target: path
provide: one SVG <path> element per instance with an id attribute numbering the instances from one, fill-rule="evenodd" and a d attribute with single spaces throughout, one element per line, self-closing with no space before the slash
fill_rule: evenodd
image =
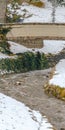
<path id="1" fill-rule="evenodd" d="M 11 38 L 12 37 L 13 38 L 26 37 L 24 38 L 28 37 L 29 38 L 34 37 L 38 38 L 37 37 L 39 38 L 46 39 L 56 39 L 60 40 L 64 39 L 65 41 L 65 24 L 43 24 L 45 23 L 41 24 L 36 24 L 30 23 L 32 24 L 27 23 L 29 24 L 17 24 L 11 25 L 12 28 L 10 32 L 8 32 L 7 37 L 7 38 Z"/>
<path id="2" fill-rule="evenodd" d="M 57 130 L 61 130 L 61 128 L 65 128 L 65 102 L 57 99 L 56 98 L 48 97 L 44 92 L 44 84 L 48 81 L 51 70 L 52 69 L 48 69 L 48 70 L 35 71 L 26 73 L 18 74 L 5 75 L 2 77 L 0 77 L 0 92 L 1 92 L 18 100 L 25 103 L 25 104 L 33 109 L 40 111 L 44 116 L 45 113 L 51 123 L 53 124 L 56 129 Z M 18 82 L 20 82 L 20 85 L 18 85 Z"/>
<path id="3" fill-rule="evenodd" d="M 6 1 L 8 0 L 0 0 L 0 23 L 4 23 L 5 22 L 5 18 L 6 6 Z"/>

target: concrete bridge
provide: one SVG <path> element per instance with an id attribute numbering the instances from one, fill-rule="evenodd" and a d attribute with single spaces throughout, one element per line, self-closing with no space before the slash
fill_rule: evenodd
<path id="1" fill-rule="evenodd" d="M 44 24 L 38 23 L 28 23 L 24 24 L 8 24 L 2 25 L 8 27 L 10 26 L 12 28 L 10 32 L 8 32 L 7 37 L 8 40 L 10 40 L 18 42 L 23 44 L 27 46 L 27 45 L 31 47 L 33 47 L 33 44 L 36 48 L 38 43 L 38 47 L 42 47 L 43 46 L 43 42 L 41 42 L 45 39 L 46 40 L 53 40 L 51 39 L 56 40 L 65 40 L 65 24 L 56 24 L 50 23 L 52 24 L 48 23 L 42 23 Z"/>
<path id="2" fill-rule="evenodd" d="M 52 24 L 47 23 L 39 24 L 40 23 L 36 24 L 38 23 L 34 24 L 36 23 L 30 23 L 32 24 L 26 23 L 28 24 L 19 24 L 7 25 L 12 27 L 11 31 L 7 34 L 7 38 L 12 38 L 10 37 L 16 38 L 17 37 L 32 38 L 36 38 L 47 39 L 51 39 L 60 40 L 62 40 L 60 39 L 65 40 L 65 24 L 56 24 L 50 23 Z"/>

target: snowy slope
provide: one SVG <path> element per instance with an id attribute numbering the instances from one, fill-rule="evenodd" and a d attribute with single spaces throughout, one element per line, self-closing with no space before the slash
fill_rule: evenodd
<path id="1" fill-rule="evenodd" d="M 32 110 L 25 106 L 24 104 L 17 101 L 7 96 L 4 96 L 6 95 L 0 93 L 0 130 L 40 130 L 38 129 L 43 130 L 53 130 L 52 125 L 50 124 L 45 116 L 44 117 L 37 111 Z"/>
<path id="2" fill-rule="evenodd" d="M 45 7 L 41 8 L 33 6 L 34 5 L 29 5 L 28 3 L 24 3 L 21 5 L 17 5 L 17 9 L 16 6 L 16 4 L 13 8 L 11 4 L 8 4 L 7 8 L 9 13 L 7 13 L 7 17 L 8 15 L 11 19 L 13 16 L 12 14 L 15 14 L 20 15 L 20 19 L 19 22 L 28 23 L 34 23 L 32 22 L 39 23 L 52 23 L 53 19 L 53 10 L 52 3 L 51 3 L 46 0 L 41 0 L 45 3 Z M 65 23 L 65 7 L 63 6 L 59 6 L 59 4 L 56 8 L 55 6 L 55 13 L 54 18 L 55 16 L 55 21 L 53 22 L 58 23 Z"/>
<path id="3" fill-rule="evenodd" d="M 9 56 L 0 52 L 0 59 L 10 58 L 9 57 Z"/>
<path id="4" fill-rule="evenodd" d="M 23 53 L 31 50 L 29 49 L 24 46 L 14 42 L 10 41 L 8 41 L 8 42 L 10 46 L 10 51 L 14 54 L 19 53 Z"/>
<path id="5" fill-rule="evenodd" d="M 10 46 L 10 51 L 14 54 L 18 53 L 22 53 L 30 51 L 30 52 L 35 52 L 39 51 L 41 53 L 49 54 L 49 53 L 53 54 L 57 54 L 62 51 L 65 47 L 65 41 L 49 40 L 44 40 L 44 42 L 43 40 L 44 44 L 43 48 L 40 49 L 36 48 L 28 48 L 24 46 L 14 42 L 10 41 L 8 41 L 8 42 Z M 15 56 L 11 56 L 4 54 L 0 52 L 0 59 L 9 58 L 15 58 Z M 33 50 L 34 50 L 35 51 L 33 51 Z"/>
<path id="6" fill-rule="evenodd" d="M 57 54 L 63 50 L 64 47 L 65 49 L 65 41 L 51 40 L 45 40 L 43 41 L 44 45 L 43 48 L 39 49 L 37 49 L 35 50 L 46 54 L 50 53 L 53 54 Z"/>
<path id="7" fill-rule="evenodd" d="M 1 53 L 0 51 L 0 59 L 12 58 L 13 59 L 17 57 L 13 55 L 14 56 L 10 56 L 4 53 Z"/>
<path id="8" fill-rule="evenodd" d="M 12 18 L 12 14 L 14 13 L 21 16 L 20 19 L 21 19 L 20 22 L 27 23 L 31 22 L 29 23 L 33 22 L 31 23 L 36 22 L 51 22 L 52 20 L 52 8 L 51 3 L 50 3 L 46 1 L 45 4 L 46 4 L 45 8 L 41 8 L 31 5 L 27 4 L 29 3 L 24 3 L 20 6 L 18 6 L 17 10 L 16 8 L 12 8 L 12 6 L 10 3 L 7 7 L 7 8 L 9 12 L 8 17 L 9 15 L 11 19 Z"/>
<path id="9" fill-rule="evenodd" d="M 58 23 L 65 23 L 65 7 L 63 6 L 64 7 L 59 7 L 59 5 L 56 9 L 55 16 L 55 22 Z"/>
<path id="10" fill-rule="evenodd" d="M 58 64 L 56 65 L 54 74 L 52 78 L 49 82 L 49 84 L 58 85 L 61 87 L 65 88 L 65 59 L 61 59 L 63 60 L 60 60 Z"/>
<path id="11" fill-rule="evenodd" d="M 43 40 L 44 44 L 43 48 L 40 49 L 36 48 L 35 47 L 34 52 L 38 51 L 42 53 L 48 54 L 49 53 L 53 54 L 57 54 L 62 51 L 63 48 L 65 48 L 65 41 L 49 40 L 44 40 L 44 42 Z M 10 44 L 10 51 L 15 54 L 18 53 L 22 53 L 28 51 L 32 51 L 32 49 L 24 47 L 23 45 L 20 45 L 14 42 L 9 41 L 8 43 Z"/>

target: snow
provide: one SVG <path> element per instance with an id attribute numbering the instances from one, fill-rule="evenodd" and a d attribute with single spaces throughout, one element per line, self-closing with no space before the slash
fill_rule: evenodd
<path id="1" fill-rule="evenodd" d="M 53 54 L 57 54 L 62 51 L 63 48 L 64 50 L 65 46 L 65 41 L 49 40 L 45 40 L 43 41 L 44 45 L 43 48 L 39 49 L 38 48 L 34 48 L 34 51 L 32 52 L 36 52 L 39 51 L 41 53 L 45 53 L 46 54 L 50 53 Z M 8 43 L 10 44 L 10 51 L 15 54 L 18 53 L 22 53 L 28 51 L 32 51 L 33 47 L 32 49 L 24 47 L 24 46 L 14 42 L 9 41 Z"/>
<path id="2" fill-rule="evenodd" d="M 14 55 L 10 56 L 4 53 L 1 53 L 0 51 L 0 59 L 12 58 L 12 59 L 17 57 Z"/>
<path id="3" fill-rule="evenodd" d="M 29 51 L 29 49 L 25 47 L 24 46 L 14 42 L 10 41 L 8 42 L 10 45 L 10 51 L 14 54 L 19 53 L 23 53 L 27 51 Z"/>
<path id="4" fill-rule="evenodd" d="M 50 8 L 42 8 L 36 7 L 32 5 L 23 5 L 25 6 L 21 6 L 21 11 L 25 9 L 26 9 L 29 14 L 31 15 L 32 13 L 32 17 L 26 18 L 24 19 L 24 23 L 28 23 L 31 22 L 29 23 L 33 22 L 31 23 L 36 22 L 48 22 L 46 21 L 51 22 L 52 18 L 51 20 L 51 16 L 52 12 Z M 21 15 L 21 12 L 20 13 Z M 47 17 L 46 18 L 46 16 L 47 16 Z"/>
<path id="5" fill-rule="evenodd" d="M 9 57 L 9 56 L 0 52 L 0 59 L 10 58 Z"/>
<path id="6" fill-rule="evenodd" d="M 61 59 L 63 60 L 60 60 L 58 64 L 56 65 L 54 74 L 52 78 L 49 82 L 49 84 L 57 85 L 62 88 L 65 88 L 65 59 Z"/>
<path id="7" fill-rule="evenodd" d="M 53 15 L 52 17 L 53 11 L 52 3 L 51 3 L 46 0 L 43 0 L 41 1 L 45 3 L 45 7 L 41 8 L 31 5 L 27 4 L 29 3 L 24 3 L 21 5 L 16 5 L 19 7 L 17 8 L 16 9 L 14 5 L 14 9 L 11 4 L 7 4 L 9 5 L 7 7 L 9 12 L 8 15 L 11 19 L 12 18 L 12 14 L 16 14 L 22 16 L 20 18 L 20 22 L 27 23 L 34 23 L 32 22 L 39 23 L 52 23 Z M 55 7 L 55 23 L 65 23 L 65 7 L 63 6 L 59 6 Z"/>
<path id="8" fill-rule="evenodd" d="M 12 18 L 11 14 L 15 13 L 16 14 L 21 16 L 20 18 L 21 20 L 19 21 L 25 23 L 29 23 L 33 22 L 31 23 L 36 22 L 37 23 L 42 22 L 40 23 L 47 22 L 51 22 L 52 20 L 52 11 L 51 7 L 52 9 L 51 3 L 46 1 L 45 4 L 47 5 L 45 7 L 41 8 L 31 5 L 27 4 L 29 3 L 24 3 L 21 5 L 19 6 L 18 4 L 18 9 L 13 9 L 11 4 L 8 4 L 7 8 L 9 12 L 8 17 L 10 15 Z"/>
<path id="9" fill-rule="evenodd" d="M 62 51 L 63 48 L 65 48 L 65 41 L 53 40 L 45 40 L 43 41 L 44 45 L 43 48 L 39 49 L 35 49 L 38 51 L 42 53 L 48 54 L 49 53 L 53 54 L 57 54 Z"/>
<path id="10" fill-rule="evenodd" d="M 40 130 L 38 129 L 43 130 L 53 130 L 52 126 L 48 121 L 48 120 L 44 115 L 44 117 L 37 111 L 32 110 L 24 105 L 24 104 L 15 100 L 14 99 L 7 96 L 1 93 L 0 94 L 0 130 Z"/>
<path id="11" fill-rule="evenodd" d="M 55 22 L 58 23 L 65 23 L 65 7 L 64 6 L 60 7 L 59 6 L 56 8 L 55 17 Z"/>

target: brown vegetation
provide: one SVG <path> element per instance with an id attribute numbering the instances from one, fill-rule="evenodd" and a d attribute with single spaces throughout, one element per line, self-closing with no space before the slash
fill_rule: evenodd
<path id="1" fill-rule="evenodd" d="M 45 4 L 41 1 L 37 2 L 30 2 L 28 3 L 38 7 L 45 7 Z"/>
<path id="2" fill-rule="evenodd" d="M 13 1 L 18 3 L 19 4 L 23 4 L 21 3 L 26 2 L 35 6 L 40 7 L 45 7 L 45 5 L 42 1 L 38 1 L 38 2 L 31 0 L 33 1 L 27 0 L 8 0 L 8 3 L 14 2 Z"/>
<path id="3" fill-rule="evenodd" d="M 52 85 L 48 84 L 46 86 L 45 84 L 44 90 L 45 88 L 45 93 L 46 93 L 50 96 L 55 96 L 57 98 L 65 101 L 65 88 L 61 88 L 60 86 L 54 85 L 50 84 Z"/>

